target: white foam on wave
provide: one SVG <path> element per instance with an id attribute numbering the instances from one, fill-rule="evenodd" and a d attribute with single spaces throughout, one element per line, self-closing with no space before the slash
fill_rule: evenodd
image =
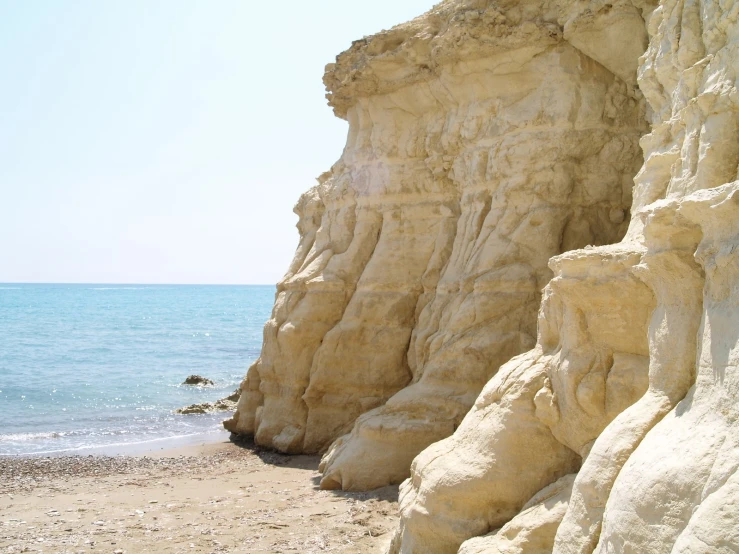
<path id="1" fill-rule="evenodd" d="M 192 439 L 200 437 L 204 440 L 212 440 L 228 432 L 221 428 L 213 428 L 213 429 L 201 431 L 194 433 L 167 436 L 137 441 L 131 441 L 100 444 L 84 444 L 72 447 L 15 454 L 10 454 L 16 456 L 32 456 L 55 455 L 97 451 L 97 455 L 115 455 L 123 453 L 142 453 L 154 450 L 163 443 L 172 443 L 171 446 L 182 446 L 190 443 Z"/>
<path id="2" fill-rule="evenodd" d="M 38 433 L 22 433 L 0 434 L 0 442 L 24 442 L 36 440 L 46 440 L 63 438 L 71 433 L 61 432 L 40 432 Z"/>
<path id="3" fill-rule="evenodd" d="M 50 432 L 24 433 L 18 433 L 0 434 L 0 442 L 22 442 L 51 440 L 84 436 L 117 436 L 131 434 L 132 431 L 128 429 L 102 429 L 91 431 L 87 429 L 81 429 L 81 430 Z"/>
<path id="4" fill-rule="evenodd" d="M 227 433 L 221 425 L 222 414 L 204 414 L 194 418 L 189 417 L 185 420 L 180 416 L 169 416 L 150 422 L 150 425 L 136 425 L 126 429 L 104 428 L 89 428 L 66 431 L 48 432 L 28 432 L 0 434 L 0 456 L 20 456 L 59 455 L 64 453 L 83 454 L 89 453 L 99 455 L 130 454 L 192 444 L 201 437 L 207 442 L 211 442 L 213 438 Z"/>

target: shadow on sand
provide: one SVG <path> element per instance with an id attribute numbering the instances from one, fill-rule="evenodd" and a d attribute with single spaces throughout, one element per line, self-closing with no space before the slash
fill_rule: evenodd
<path id="1" fill-rule="evenodd" d="M 229 438 L 230 442 L 239 447 L 249 451 L 261 459 L 263 463 L 275 466 L 280 466 L 310 471 L 315 474 L 310 478 L 316 490 L 320 490 L 321 475 L 317 473 L 321 455 L 290 455 L 277 452 L 255 444 L 252 437 L 245 437 L 231 434 Z M 337 490 L 326 491 L 336 496 L 360 501 L 375 500 L 397 502 L 398 498 L 398 485 L 391 485 L 368 491 L 360 492 Z"/>

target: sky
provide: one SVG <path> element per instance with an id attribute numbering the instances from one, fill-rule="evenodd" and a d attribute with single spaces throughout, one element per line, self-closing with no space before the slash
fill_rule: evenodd
<path id="1" fill-rule="evenodd" d="M 335 117 L 326 103 L 322 77 L 325 65 L 350 46 L 352 41 L 420 15 L 434 4 L 433 0 L 374 0 L 367 2 L 285 0 L 278 3 L 249 0 L 0 0 L 0 282 L 275 284 L 286 271 L 298 242 L 294 202 L 341 156 L 348 124 Z"/>

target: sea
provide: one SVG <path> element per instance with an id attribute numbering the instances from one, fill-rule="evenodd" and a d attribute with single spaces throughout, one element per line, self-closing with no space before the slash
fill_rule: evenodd
<path id="1" fill-rule="evenodd" d="M 260 355 L 263 325 L 269 317 L 275 294 L 275 286 L 124 285 L 94 284 L 0 284 L 0 455 L 132 454 L 198 442 L 211 442 L 229 438 L 220 422 L 231 414 L 177 415 L 174 410 L 189 404 L 212 401 L 227 396 L 237 388 L 249 365 Z M 182 384 L 189 374 L 198 374 L 214 381 L 214 386 L 196 387 Z"/>

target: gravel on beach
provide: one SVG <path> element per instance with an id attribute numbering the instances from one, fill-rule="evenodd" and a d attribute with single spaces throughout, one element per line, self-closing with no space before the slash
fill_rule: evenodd
<path id="1" fill-rule="evenodd" d="M 207 455 L 193 456 L 182 455 L 174 457 L 74 455 L 64 456 L 0 456 L 0 494 L 11 494 L 21 492 L 29 492 L 38 487 L 62 483 L 69 478 L 121 475 L 141 475 L 156 471 L 180 475 L 184 472 L 209 469 L 215 466 L 239 464 L 238 468 L 244 468 L 244 463 L 253 460 L 255 455 L 265 463 L 279 465 L 289 460 L 289 456 L 261 449 L 250 443 L 236 443 L 243 447 Z"/>
<path id="2" fill-rule="evenodd" d="M 39 553 L 85 554 L 89 553 L 130 554 L 145 552 L 154 554 L 279 553 L 320 553 L 365 554 L 385 550 L 396 524 L 398 486 L 361 493 L 319 490 L 318 456 L 289 456 L 261 449 L 250 443 L 222 443 L 189 447 L 145 456 L 110 456 L 0 457 L 0 554 Z"/>

